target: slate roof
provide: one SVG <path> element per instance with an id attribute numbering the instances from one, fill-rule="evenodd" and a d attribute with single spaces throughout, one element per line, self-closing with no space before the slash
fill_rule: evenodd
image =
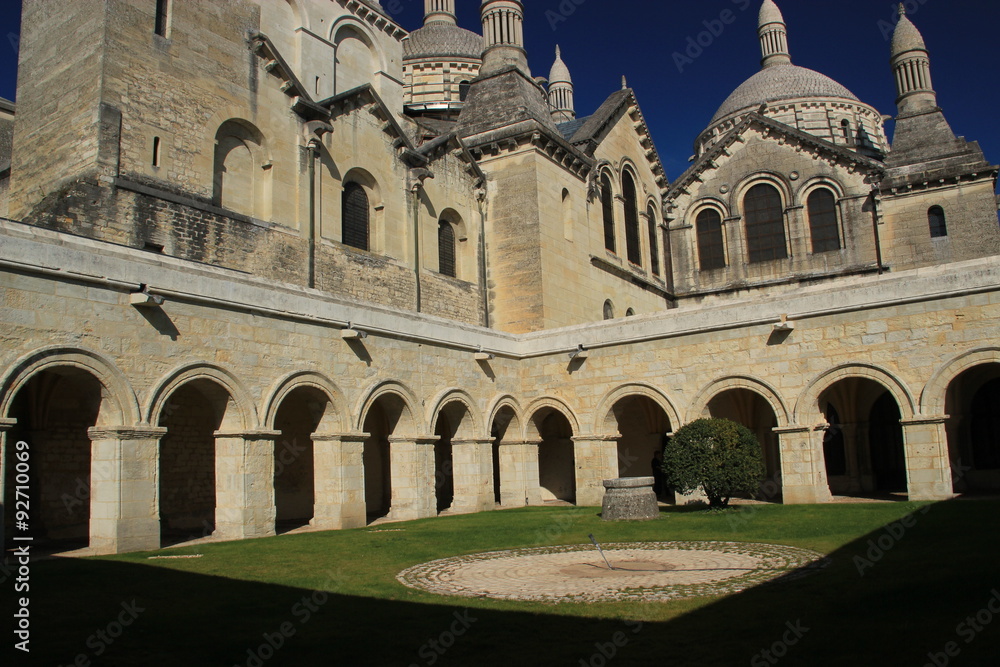
<path id="1" fill-rule="evenodd" d="M 575 144 L 583 143 L 594 138 L 623 104 L 627 102 L 632 93 L 631 89 L 621 89 L 611 94 L 594 114 L 582 120 L 584 121 L 580 127 L 572 137 L 571 142 Z"/>
<path id="2" fill-rule="evenodd" d="M 484 48 L 483 38 L 477 34 L 457 26 L 445 23 L 431 23 L 410 33 L 408 37 L 402 41 L 403 47 L 404 59 L 444 57 L 456 57 L 481 59 Z"/>
<path id="3" fill-rule="evenodd" d="M 844 86 L 824 75 L 809 69 L 789 64 L 765 68 L 751 77 L 737 88 L 716 112 L 710 124 L 711 125 L 736 112 L 746 109 L 756 109 L 763 103 L 802 98 L 839 98 L 857 102 L 861 101 Z"/>
<path id="4" fill-rule="evenodd" d="M 579 118 L 561 123 L 557 125 L 557 129 L 561 132 L 563 137 L 569 142 L 579 130 L 592 116 L 586 116 L 588 117 Z"/>

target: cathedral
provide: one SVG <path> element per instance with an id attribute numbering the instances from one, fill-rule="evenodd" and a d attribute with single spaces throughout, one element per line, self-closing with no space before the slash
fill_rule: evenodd
<path id="1" fill-rule="evenodd" d="M 197 540 L 229 540 L 548 503 L 601 505 L 604 479 L 650 475 L 652 459 L 673 431 L 700 416 L 727 417 L 750 427 L 762 443 L 768 475 L 759 496 L 774 503 L 822 503 L 846 496 L 938 500 L 1000 489 L 1000 235 L 995 167 L 978 146 L 953 133 L 934 90 L 930 49 L 901 6 L 890 53 L 898 104 L 891 143 L 880 112 L 825 75 L 793 64 L 794 32 L 773 0 L 764 0 L 759 15 L 761 69 L 730 93 L 695 141 L 687 171 L 668 177 L 635 93 L 625 82 L 596 109 L 576 109 L 574 77 L 556 45 L 547 78 L 531 72 L 524 40 L 524 21 L 543 20 L 520 0 L 481 0 L 481 34 L 458 27 L 455 0 L 425 0 L 424 26 L 409 32 L 376 0 L 77 0 L 68 4 L 24 3 L 17 105 L 0 99 L 0 486 L 10 535 L 16 489 L 28 488 L 35 540 L 82 553 L 123 553 Z"/>

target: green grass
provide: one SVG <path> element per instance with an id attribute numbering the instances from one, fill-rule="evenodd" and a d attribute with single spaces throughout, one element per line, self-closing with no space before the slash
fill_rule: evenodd
<path id="1" fill-rule="evenodd" d="M 1000 636 L 1000 616 L 972 637 L 956 628 L 963 619 L 984 609 L 1000 583 L 1000 500 L 922 504 L 915 503 L 803 506 L 755 506 L 724 512 L 672 511 L 649 523 L 603 523 L 594 508 L 535 508 L 442 518 L 353 530 L 305 534 L 166 550 L 159 554 L 201 553 L 197 559 L 149 560 L 150 553 L 82 560 L 57 560 L 35 563 L 32 570 L 33 665 L 70 665 L 81 653 L 95 665 L 324 665 L 602 665 L 601 646 L 609 653 L 618 632 L 613 665 L 767 665 L 759 653 L 781 639 L 789 622 L 809 629 L 779 663 L 783 665 L 924 665 L 951 640 L 961 652 L 948 665 L 993 665 Z M 823 571 L 797 581 L 763 586 L 726 597 L 661 603 L 550 604 L 442 597 L 406 588 L 394 579 L 399 571 L 416 563 L 460 554 L 528 546 L 585 543 L 590 532 L 604 542 L 688 540 L 758 541 L 806 547 L 830 554 L 834 563 Z M 885 531 L 882 527 L 911 513 L 915 523 L 860 577 L 856 562 Z M 110 645 L 93 633 L 107 627 L 132 600 L 144 610 Z M 252 661 L 249 654 L 283 626 L 295 632 L 269 660 Z M 456 623 L 455 614 L 467 614 L 469 628 L 442 655 L 429 645 Z"/>

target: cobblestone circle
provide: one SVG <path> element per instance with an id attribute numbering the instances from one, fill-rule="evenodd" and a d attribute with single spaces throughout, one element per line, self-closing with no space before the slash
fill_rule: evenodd
<path id="1" fill-rule="evenodd" d="M 406 586 L 442 595 L 547 602 L 659 601 L 730 594 L 761 584 L 805 576 L 828 565 L 829 559 L 811 550 L 789 546 L 754 543 L 673 541 L 649 543 L 617 543 L 601 545 L 614 570 L 610 570 L 592 544 L 520 549 L 481 553 L 436 560 L 408 568 L 396 576 Z"/>

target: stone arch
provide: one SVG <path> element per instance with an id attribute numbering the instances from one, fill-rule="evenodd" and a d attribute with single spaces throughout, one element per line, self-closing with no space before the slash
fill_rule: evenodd
<path id="1" fill-rule="evenodd" d="M 820 411 L 818 404 L 820 394 L 836 382 L 848 378 L 870 379 L 881 385 L 893 395 L 901 411 L 903 420 L 914 418 L 915 410 L 915 402 L 911 393 L 903 382 L 887 371 L 873 365 L 865 364 L 844 364 L 831 369 L 821 374 L 811 381 L 796 400 L 793 414 L 794 424 L 812 424 L 825 423 L 825 418 Z"/>
<path id="2" fill-rule="evenodd" d="M 798 188 L 794 190 L 792 204 L 798 206 L 804 206 L 809 196 L 815 189 L 826 188 L 832 191 L 835 195 L 838 201 L 845 197 L 845 190 L 841 183 L 837 180 L 826 175 L 811 177 L 798 186 Z"/>
<path id="3" fill-rule="evenodd" d="M 223 121 L 216 130 L 214 140 L 215 144 L 213 170 L 212 200 L 215 205 L 244 215 L 265 219 L 270 219 L 271 183 L 271 166 L 270 151 L 264 135 L 256 125 L 240 117 L 233 117 Z"/>
<path id="4" fill-rule="evenodd" d="M 376 71 L 388 71 L 387 63 L 374 35 L 365 23 L 351 16 L 343 16 L 332 24 L 329 35 L 329 41 L 335 46 L 334 81 L 334 92 L 338 94 L 371 82 Z"/>
<path id="5" fill-rule="evenodd" d="M 1000 363 L 1000 347 L 990 347 L 966 351 L 946 362 L 937 369 L 926 384 L 921 393 L 919 405 L 921 414 L 934 416 L 945 414 L 946 398 L 949 385 L 962 373 L 976 366 L 994 363 Z"/>
<path id="6" fill-rule="evenodd" d="M 173 371 L 155 385 L 150 394 L 150 400 L 145 410 L 146 422 L 153 425 L 157 424 L 172 393 L 187 383 L 198 380 L 207 380 L 221 386 L 229 395 L 231 409 L 227 409 L 220 429 L 232 431 L 243 431 L 256 430 L 259 424 L 256 410 L 248 392 L 236 376 L 227 370 L 215 365 L 194 363 L 182 366 Z"/>
<path id="7" fill-rule="evenodd" d="M 302 11 L 300 0 L 285 0 L 292 14 L 295 25 L 293 28 L 302 27 L 310 31 L 309 16 L 307 12 Z"/>
<path id="8" fill-rule="evenodd" d="M 301 371 L 289 374 L 275 383 L 271 390 L 262 412 L 264 416 L 263 427 L 269 430 L 274 430 L 276 414 L 284 399 L 295 390 L 304 387 L 313 388 L 325 395 L 330 403 L 330 409 L 324 412 L 316 432 L 325 433 L 339 433 L 345 431 L 346 421 L 346 404 L 343 394 L 336 385 L 323 374 L 310 371 Z"/>
<path id="9" fill-rule="evenodd" d="M 777 188 L 781 196 L 784 207 L 788 208 L 793 200 L 793 194 L 791 184 L 783 174 L 767 170 L 761 170 L 747 176 L 736 184 L 731 191 L 729 206 L 730 211 L 738 211 L 742 216 L 743 210 L 743 203 L 746 193 L 754 186 L 765 183 Z"/>
<path id="10" fill-rule="evenodd" d="M 524 425 L 525 439 L 531 440 L 539 437 L 537 425 L 534 425 L 534 419 L 540 411 L 548 408 L 557 412 L 567 419 L 567 420 L 574 434 L 580 434 L 580 425 L 575 413 L 564 399 L 552 397 L 542 397 L 531 402 L 525 411 L 527 418 Z"/>
<path id="11" fill-rule="evenodd" d="M 523 414 L 519 403 L 516 398 L 508 394 L 495 398 L 487 411 L 488 419 L 484 424 L 484 436 L 492 436 L 492 429 L 502 415 L 510 417 L 504 425 L 503 437 L 508 440 L 516 440 L 523 437 Z"/>
<path id="12" fill-rule="evenodd" d="M 467 439 L 474 438 L 485 431 L 481 413 L 478 408 L 475 400 L 468 392 L 458 389 L 450 389 L 440 392 L 431 402 L 427 414 L 429 425 L 434 426 L 442 414 L 449 411 L 449 406 L 456 404 L 464 405 L 466 418 L 461 419 L 458 423 L 453 423 L 454 431 L 454 437 L 458 439 Z"/>
<path id="13" fill-rule="evenodd" d="M 617 425 L 612 408 L 621 400 L 633 396 L 642 396 L 648 398 L 658 405 L 667 416 L 674 431 L 682 424 L 679 414 L 671 401 L 666 395 L 653 385 L 645 383 L 631 383 L 619 387 L 609 392 L 600 402 L 594 414 L 593 433 L 611 436 L 617 434 Z"/>
<path id="14" fill-rule="evenodd" d="M 0 418 L 10 414 L 12 402 L 22 388 L 36 375 L 46 370 L 53 370 L 59 367 L 71 367 L 90 373 L 100 382 L 108 400 L 103 401 L 98 419 L 98 426 L 134 425 L 141 421 L 141 410 L 135 393 L 126 377 L 111 360 L 99 353 L 82 348 L 50 346 L 32 352 L 15 361 L 0 381 Z"/>
<path id="15" fill-rule="evenodd" d="M 523 424 L 522 411 L 517 399 L 508 394 L 495 398 L 487 411 L 488 421 L 483 425 L 486 429 L 485 433 L 492 441 L 491 451 L 493 472 L 493 489 L 494 501 L 503 506 L 518 506 L 531 503 L 532 497 L 537 505 L 540 501 L 538 494 L 537 471 L 537 452 L 529 452 L 529 446 L 523 442 Z M 533 453 L 535 462 L 533 466 L 526 464 L 526 459 Z M 533 480 L 529 480 L 529 469 L 533 469 Z"/>
<path id="16" fill-rule="evenodd" d="M 419 402 L 413 392 L 406 386 L 398 381 L 381 381 L 364 393 L 354 412 L 357 416 L 357 420 L 354 425 L 357 432 L 362 432 L 365 421 L 371 408 L 379 399 L 386 398 L 398 402 L 399 414 L 395 422 L 390 425 L 394 434 L 399 436 L 408 435 L 418 435 L 427 431 L 422 425 L 418 425 L 414 408 Z"/>
<path id="17" fill-rule="evenodd" d="M 778 421 L 778 426 L 783 427 L 789 424 L 789 413 L 784 400 L 776 390 L 764 381 L 751 376 L 731 376 L 716 380 L 699 392 L 690 404 L 687 414 L 687 422 L 697 419 L 705 409 L 713 398 L 725 391 L 733 389 L 746 389 L 758 394 L 771 406 Z"/>

